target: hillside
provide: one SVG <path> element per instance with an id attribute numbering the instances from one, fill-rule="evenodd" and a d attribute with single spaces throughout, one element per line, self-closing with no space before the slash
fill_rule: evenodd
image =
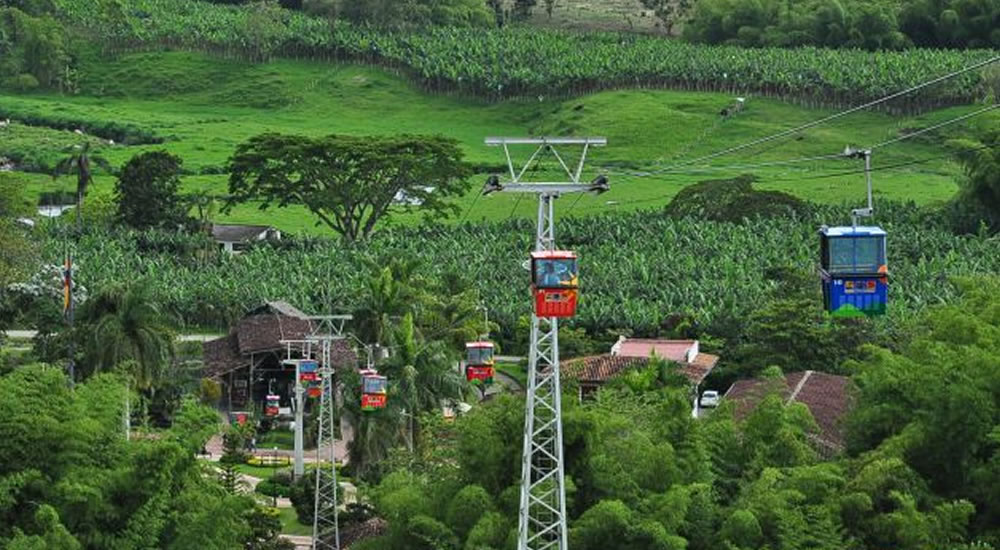
<path id="1" fill-rule="evenodd" d="M 164 140 L 162 144 L 127 146 L 98 141 L 96 151 L 117 166 L 138 152 L 163 148 L 184 158 L 185 188 L 223 195 L 226 191 L 225 163 L 237 144 L 258 133 L 347 134 L 432 133 L 455 137 L 481 173 L 461 206 L 470 206 L 485 174 L 502 168 L 503 154 L 481 144 L 488 135 L 603 135 L 609 139 L 608 147 L 591 152 L 590 170 L 612 176 L 612 191 L 598 198 L 586 196 L 572 209 L 574 214 L 595 213 L 614 208 L 628 209 L 663 205 L 683 186 L 702 179 L 748 171 L 759 176 L 761 188 L 785 190 L 803 198 L 835 204 L 862 199 L 863 181 L 857 174 L 836 175 L 858 169 L 854 163 L 840 160 L 638 178 L 629 175 L 634 169 L 667 166 L 824 116 L 834 111 L 802 108 L 778 100 L 749 96 L 745 111 L 723 122 L 720 110 L 733 102 L 732 95 L 659 90 L 627 90 L 600 92 L 576 98 L 494 102 L 456 95 L 427 93 L 401 77 L 379 69 L 334 62 L 279 60 L 257 64 L 189 52 L 127 54 L 110 62 L 88 57 L 79 96 L 0 93 L 0 113 L 15 119 L 0 143 L 0 154 L 42 166 L 55 164 L 61 148 L 83 139 L 70 132 L 16 125 L 18 118 L 40 122 L 66 120 L 97 126 L 115 123 Z M 859 113 L 809 131 L 781 144 L 717 159 L 714 166 L 741 165 L 837 153 L 847 145 L 871 145 L 971 111 L 973 107 L 954 107 L 904 119 L 880 113 Z M 959 170 L 941 144 L 949 128 L 884 148 L 875 158 L 875 166 L 915 162 L 920 163 L 878 173 L 876 196 L 925 204 L 950 198 Z M 308 215 L 297 209 L 263 212 L 247 204 L 223 220 L 268 223 L 290 231 L 315 231 Z M 502 219 L 511 215 L 514 204 L 507 196 L 483 199 L 468 218 Z M 73 182 L 29 177 L 32 193 L 72 188 Z M 99 175 L 95 193 L 109 193 L 114 178 Z M 513 215 L 531 215 L 533 205 L 521 203 Z"/>

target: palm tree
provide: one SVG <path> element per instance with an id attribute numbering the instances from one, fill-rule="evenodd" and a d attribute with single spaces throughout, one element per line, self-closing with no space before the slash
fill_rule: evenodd
<path id="1" fill-rule="evenodd" d="M 414 259 L 403 259 L 395 258 L 386 265 L 370 264 L 372 275 L 369 279 L 359 307 L 354 313 L 358 328 L 358 335 L 363 341 L 382 346 L 390 345 L 390 340 L 393 334 L 392 325 L 404 315 L 428 300 L 423 288 L 423 282 L 417 275 L 419 261 Z"/>
<path id="2" fill-rule="evenodd" d="M 81 145 L 76 145 L 69 149 L 70 155 L 59 162 L 53 170 L 53 180 L 60 175 L 73 173 L 77 175 L 76 223 L 78 232 L 82 226 L 81 212 L 86 191 L 93 178 L 91 164 L 95 164 L 109 171 L 113 170 L 110 164 L 105 158 L 90 154 L 90 142 L 86 141 Z"/>
<path id="3" fill-rule="evenodd" d="M 418 344 L 412 313 L 407 315 L 403 319 L 398 331 L 397 342 L 397 353 L 384 369 L 385 374 L 396 381 L 397 391 L 395 396 L 404 408 L 407 447 L 411 450 L 419 432 L 419 414 L 426 412 L 439 412 L 443 400 L 460 401 L 463 397 L 465 383 L 459 372 L 453 368 L 454 358 L 445 342 L 438 340 Z"/>
<path id="4" fill-rule="evenodd" d="M 95 371 L 111 369 L 126 361 L 130 364 L 130 374 L 138 390 L 154 391 L 159 381 L 163 379 L 174 353 L 174 333 L 149 295 L 148 286 L 140 281 L 126 287 L 116 286 L 107 287 L 85 303 L 81 312 L 82 327 L 89 333 L 85 348 L 90 368 Z"/>

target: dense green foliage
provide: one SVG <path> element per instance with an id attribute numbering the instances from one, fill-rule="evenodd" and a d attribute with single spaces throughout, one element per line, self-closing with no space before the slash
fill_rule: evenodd
<path id="1" fill-rule="evenodd" d="M 137 229 L 157 227 L 176 228 L 187 220 L 187 204 L 179 194 L 180 180 L 179 176 L 183 162 L 181 158 L 163 151 L 152 151 L 137 155 L 122 167 L 116 186 L 116 197 L 118 205 L 117 220 L 125 225 Z"/>
<path id="2" fill-rule="evenodd" d="M 151 144 L 162 143 L 163 139 L 156 136 L 151 132 L 133 124 L 125 124 L 115 121 L 98 121 L 40 112 L 36 110 L 13 109 L 8 106 L 0 105 L 0 117 L 13 120 L 31 126 L 38 126 L 62 130 L 72 131 L 78 129 L 88 134 L 115 141 L 124 145 Z"/>
<path id="3" fill-rule="evenodd" d="M 276 12 L 269 17 L 256 17 L 254 7 L 220 6 L 192 0 L 138 0 L 128 12 L 94 13 L 88 0 L 60 0 L 61 11 L 73 22 L 91 29 L 96 40 L 104 40 L 111 52 L 172 45 L 261 59 L 274 55 L 358 60 L 404 69 L 430 89 L 456 90 L 493 98 L 567 94 L 619 87 L 654 86 L 702 90 L 753 92 L 830 104 L 854 103 L 881 96 L 989 57 L 994 52 L 917 50 L 873 56 L 863 52 L 810 49 L 747 50 L 736 47 L 704 47 L 650 36 L 604 33 L 583 34 L 512 27 L 497 29 L 428 28 L 410 31 L 382 31 L 338 21 L 333 23 L 296 12 Z M 984 94 L 984 79 L 972 72 L 910 100 L 910 108 L 967 102 Z"/>
<path id="4" fill-rule="evenodd" d="M 570 542 L 573 548 L 600 550 L 607 548 L 681 550 L 858 550 L 888 548 L 900 550 L 991 549 L 1000 539 L 996 488 L 1000 450 L 995 434 L 1000 422 L 1000 394 L 996 389 L 1000 335 L 1000 305 L 995 278 L 971 282 L 956 305 L 931 309 L 910 327 L 912 338 L 899 354 L 872 348 L 865 360 L 850 365 L 860 387 L 857 410 L 851 418 L 852 447 L 848 454 L 829 457 L 813 447 L 811 436 L 819 428 L 801 403 L 786 406 L 776 390 L 784 383 L 775 377 L 763 380 L 773 388 L 748 414 L 736 418 L 727 404 L 703 420 L 692 420 L 686 391 L 655 369 L 617 379 L 584 404 L 569 396 L 563 401 Z M 403 550 L 422 548 L 515 549 L 522 401 L 504 396 L 449 425 L 441 425 L 421 439 L 417 454 L 383 478 L 370 494 L 378 515 L 389 521 L 389 533 L 364 547 Z"/>
<path id="5" fill-rule="evenodd" d="M 4 422 L 0 424 L 0 546 L 6 548 L 91 549 L 162 548 L 234 548 L 252 535 L 244 514 L 254 507 L 248 499 L 229 496 L 207 477 L 193 456 L 216 427 L 216 414 L 187 401 L 175 427 L 154 439 L 126 441 L 121 418 L 128 388 L 118 379 L 104 374 L 70 390 L 60 369 L 30 365 L 0 377 L 0 391 L 5 397 L 0 404 Z"/>
<path id="6" fill-rule="evenodd" d="M 809 207 L 804 201 L 782 192 L 753 190 L 752 183 L 757 179 L 752 176 L 742 176 L 734 179 L 714 180 L 687 186 L 678 193 L 664 211 L 675 217 L 691 217 L 720 222 L 739 222 L 746 218 L 791 216 L 807 214 Z"/>
<path id="7" fill-rule="evenodd" d="M 503 223 L 465 224 L 455 227 L 395 228 L 374 237 L 370 243 L 346 246 L 327 240 L 285 238 L 281 243 L 262 245 L 241 255 L 201 257 L 190 253 L 202 247 L 202 239 L 175 234 L 100 230 L 82 237 L 78 246 L 79 280 L 88 287 L 99 287 L 149 273 L 152 296 L 167 312 L 190 326 L 224 327 L 264 300 L 280 296 L 310 312 L 354 309 L 367 282 L 366 264 L 394 257 L 434 258 L 422 271 L 432 281 L 444 272 L 459 270 L 474 282 L 494 321 L 500 323 L 502 341 L 514 342 L 519 318 L 529 315 L 528 280 L 520 264 L 531 247 L 534 221 L 515 220 Z M 689 218 L 677 219 L 656 211 L 560 220 L 559 243 L 580 253 L 582 298 L 574 326 L 586 328 L 591 336 L 602 336 L 606 330 L 630 328 L 636 335 L 654 335 L 670 313 L 688 313 L 695 318 L 699 332 L 726 334 L 778 292 L 784 279 L 805 271 L 806 287 L 818 303 L 818 284 L 810 275 L 818 259 L 818 226 L 846 220 L 846 208 L 821 208 L 807 217 L 752 220 L 738 224 Z M 923 216 L 914 206 L 880 205 L 876 220 L 890 231 L 892 283 L 890 319 L 903 319 L 924 306 L 953 299 L 955 291 L 947 276 L 1000 272 L 1000 241 L 983 237 L 953 235 Z M 43 250 L 58 251 L 61 237 L 56 231 Z"/>
<path id="8" fill-rule="evenodd" d="M 766 46 L 789 47 L 808 45 L 815 46 L 857 48 L 872 50 L 896 50 L 916 45 L 924 47 L 1000 48 L 1000 3 L 993 0 L 968 1 L 960 0 L 918 0 L 906 2 L 875 2 L 859 0 L 811 0 L 803 2 L 787 2 L 776 0 L 745 2 L 734 0 L 704 0 L 699 2 L 684 30 L 685 37 L 691 41 L 715 44 L 724 43 L 743 46 Z"/>
<path id="9" fill-rule="evenodd" d="M 959 47 L 1000 47 L 1000 3 L 993 0 L 915 0 L 903 3 L 899 17 L 900 29 L 918 46 Z"/>
<path id="10" fill-rule="evenodd" d="M 895 15 L 888 3 L 832 0 L 815 0 L 794 3 L 771 0 L 756 2 L 741 2 L 730 0 L 706 0 L 698 3 L 691 20 L 685 27 L 684 33 L 689 40 L 713 44 L 724 43 L 743 46 L 772 46 L 787 47 L 807 45 L 833 47 L 841 46 L 873 50 L 900 49 L 907 45 L 908 39 L 899 31 Z"/>
<path id="11" fill-rule="evenodd" d="M 953 224 L 962 231 L 975 232 L 980 230 L 980 224 L 985 222 L 994 230 L 1000 230 L 1000 130 L 997 125 L 1000 124 L 1000 117 L 993 117 L 983 121 L 978 131 L 963 139 L 953 140 L 948 143 L 957 148 L 959 156 L 963 162 L 965 177 L 961 179 L 960 194 L 956 197 L 952 210 Z"/>
<path id="12" fill-rule="evenodd" d="M 383 26 L 420 26 L 433 25 L 486 26 L 492 22 L 492 15 L 483 0 L 353 0 L 349 2 L 342 2 L 342 7 L 339 11 L 339 15 L 357 23 L 370 23 Z"/>
<path id="13" fill-rule="evenodd" d="M 29 14 L 16 7 L 6 7 L 6 2 L 0 5 L 0 86 L 26 91 L 41 87 L 72 91 L 77 83 L 68 37 L 61 23 L 45 13 Z"/>

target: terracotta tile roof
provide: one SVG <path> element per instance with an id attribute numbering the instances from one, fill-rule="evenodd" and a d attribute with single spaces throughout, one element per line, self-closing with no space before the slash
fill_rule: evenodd
<path id="1" fill-rule="evenodd" d="M 599 355 L 569 360 L 562 364 L 562 375 L 586 383 L 593 383 L 602 384 L 627 370 L 646 366 L 652 360 L 648 357 L 633 357 L 621 355 Z M 693 363 L 679 363 L 681 373 L 687 377 L 692 384 L 700 384 L 720 360 L 717 356 L 706 354 L 699 354 Z"/>
<path id="2" fill-rule="evenodd" d="M 701 383 L 715 367 L 718 363 L 720 358 L 715 355 L 699 353 L 691 363 L 680 362 L 681 368 L 683 373 L 693 384 L 697 385 Z"/>
<path id="3" fill-rule="evenodd" d="M 814 437 L 815 442 L 824 447 L 834 450 L 842 449 L 845 441 L 844 419 L 852 405 L 850 378 L 813 371 L 806 371 L 787 374 L 778 388 L 787 405 L 793 400 L 807 405 L 821 432 Z M 767 393 L 768 387 L 767 380 L 740 380 L 733 384 L 724 396 L 724 400 L 734 402 L 736 419 L 741 419 L 751 412 Z"/>
<path id="4" fill-rule="evenodd" d="M 206 376 L 215 377 L 241 367 L 249 366 L 251 354 L 286 350 L 286 344 L 282 344 L 281 340 L 303 340 L 313 332 L 314 324 L 303 312 L 284 302 L 269 302 L 264 305 L 251 311 L 247 316 L 240 320 L 226 337 L 203 343 L 203 353 Z M 340 366 L 355 365 L 357 361 L 356 354 L 349 342 L 345 340 L 333 341 L 331 357 L 332 364 Z"/>
<path id="5" fill-rule="evenodd" d="M 286 348 L 280 340 L 302 340 L 313 331 L 313 323 L 307 319 L 303 319 L 279 314 L 258 314 L 245 317 L 238 322 L 237 329 L 238 344 L 241 354 L 247 354 Z"/>
<path id="6" fill-rule="evenodd" d="M 283 315 L 300 319 L 308 319 L 307 315 L 299 309 L 284 301 L 270 301 L 246 313 L 246 316 L 270 313 Z"/>
<path id="7" fill-rule="evenodd" d="M 654 353 L 660 358 L 681 363 L 686 361 L 688 351 L 697 343 L 693 340 L 666 340 L 644 339 L 633 339 L 629 338 L 622 341 L 620 346 L 619 355 L 633 357 L 648 357 Z"/>
<path id="8" fill-rule="evenodd" d="M 649 363 L 649 358 L 605 355 L 600 355 L 575 359 L 567 361 L 561 365 L 561 374 L 570 378 L 576 379 L 582 382 L 603 383 L 631 368 L 643 367 Z"/>
<path id="9" fill-rule="evenodd" d="M 218 377 L 233 370 L 249 365 L 249 358 L 242 357 L 239 352 L 237 339 L 235 331 L 221 338 L 203 343 L 203 354 L 205 366 L 204 371 L 204 377 Z"/>

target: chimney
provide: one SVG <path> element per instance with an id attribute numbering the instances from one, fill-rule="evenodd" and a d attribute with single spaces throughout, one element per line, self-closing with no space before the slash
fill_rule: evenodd
<path id="1" fill-rule="evenodd" d="M 610 352 L 612 356 L 620 355 L 622 344 L 628 339 L 624 335 L 620 335 L 618 340 L 612 347 Z"/>
<path id="2" fill-rule="evenodd" d="M 691 346 L 687 351 L 686 356 L 686 363 L 693 363 L 699 353 L 699 343 L 696 339 Z"/>

